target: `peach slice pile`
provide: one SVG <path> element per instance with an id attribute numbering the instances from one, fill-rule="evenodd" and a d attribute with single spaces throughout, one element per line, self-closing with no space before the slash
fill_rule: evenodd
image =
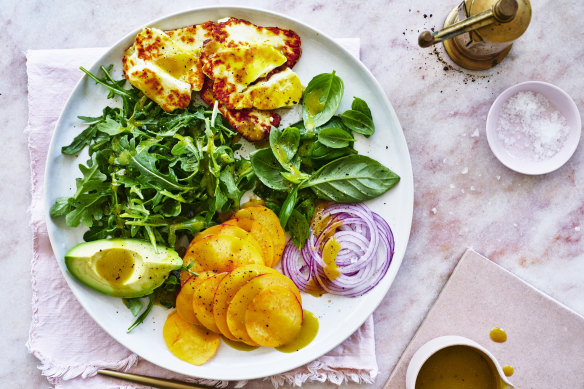
<path id="1" fill-rule="evenodd" d="M 303 319 L 302 301 L 299 290 L 291 280 L 273 268 L 280 260 L 285 243 L 285 236 L 277 215 L 264 206 L 250 206 L 235 213 L 232 219 L 202 231 L 194 237 L 183 259 L 185 265 L 191 264 L 190 270 L 199 274 L 195 277 L 185 270 L 181 275 L 182 288 L 176 299 L 176 310 L 169 315 L 163 329 L 163 336 L 170 351 L 180 359 L 199 366 L 208 361 L 217 352 L 221 335 L 228 339 L 252 346 L 278 347 L 292 342 L 299 334 Z"/>

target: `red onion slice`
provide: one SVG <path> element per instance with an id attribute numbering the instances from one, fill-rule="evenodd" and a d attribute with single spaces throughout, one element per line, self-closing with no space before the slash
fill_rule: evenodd
<path id="1" fill-rule="evenodd" d="M 380 215 L 371 211 L 362 204 L 339 204 L 335 203 L 324 209 L 319 216 L 325 219 L 330 216 L 330 221 L 316 237 L 311 226 L 311 234 L 301 251 L 290 240 L 286 245 L 282 259 L 282 265 L 283 273 L 287 276 L 304 292 L 315 289 L 310 285 L 316 281 L 325 292 L 351 297 L 363 295 L 372 289 L 383 279 L 389 268 L 393 256 L 395 243 L 390 226 Z M 322 248 L 332 235 L 342 246 L 336 257 L 336 265 L 341 274 L 333 280 L 329 279 L 324 270 L 325 265 L 322 256 Z M 339 220 L 343 225 L 338 226 Z"/>

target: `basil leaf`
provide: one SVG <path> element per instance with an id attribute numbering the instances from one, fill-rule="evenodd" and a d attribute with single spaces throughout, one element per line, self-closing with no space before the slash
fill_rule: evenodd
<path id="1" fill-rule="evenodd" d="M 307 220 L 311 220 L 312 217 L 316 209 L 317 203 L 318 205 L 319 200 L 314 198 L 308 198 L 299 203 L 295 210 L 299 211 L 301 214 L 305 216 Z"/>
<path id="2" fill-rule="evenodd" d="M 371 118 L 364 113 L 356 110 L 349 110 L 339 115 L 342 119 L 343 123 L 353 131 L 364 135 L 369 136 L 373 134 L 375 130 L 374 124 Z"/>
<path id="3" fill-rule="evenodd" d="M 290 233 L 293 243 L 300 249 L 303 247 L 308 238 L 310 233 L 309 228 L 309 224 L 307 218 L 300 212 L 295 209 L 292 212 L 288 221 L 288 229 Z"/>
<path id="4" fill-rule="evenodd" d="M 399 182 L 399 176 L 377 161 L 362 155 L 351 155 L 332 161 L 324 166 L 312 175 L 310 179 L 303 183 L 300 187 L 305 188 L 310 187 L 319 198 L 326 200 L 344 203 L 351 203 L 365 201 L 381 195 L 394 186 Z"/>
<path id="5" fill-rule="evenodd" d="M 370 110 L 366 102 L 358 97 L 354 97 L 354 99 L 352 103 L 352 110 L 358 111 L 364 114 L 368 117 L 372 119 L 372 115 Z"/>
<path id="6" fill-rule="evenodd" d="M 303 173 L 295 167 L 291 165 L 289 166 L 290 170 L 287 172 L 283 172 L 281 173 L 284 178 L 294 184 L 298 184 L 307 179 L 311 176 L 310 175 Z"/>
<path id="7" fill-rule="evenodd" d="M 138 315 L 142 309 L 143 308 L 143 304 L 141 298 L 123 298 L 122 300 L 124 304 L 130 311 L 134 317 Z"/>
<path id="8" fill-rule="evenodd" d="M 332 127 L 321 129 L 318 134 L 318 140 L 323 144 L 328 147 L 337 149 L 346 147 L 350 145 L 354 140 L 353 136 L 348 132 L 340 128 Z"/>
<path id="9" fill-rule="evenodd" d="M 270 146 L 274 155 L 281 165 L 286 168 L 287 166 L 294 157 L 298 149 L 300 142 L 300 131 L 294 127 L 288 127 L 281 131 L 273 127 L 272 128 L 269 135 Z"/>
<path id="10" fill-rule="evenodd" d="M 310 147 L 308 151 L 308 155 L 311 159 L 319 161 L 330 161 L 350 154 L 354 154 L 357 152 L 355 150 L 349 147 L 338 149 L 334 149 L 324 145 L 319 141 L 315 141 Z"/>
<path id="11" fill-rule="evenodd" d="M 308 131 L 312 131 L 317 127 L 327 122 L 338 110 L 344 91 L 344 85 L 342 80 L 333 72 L 331 73 L 325 73 L 315 76 L 306 87 L 303 99 L 303 119 L 304 125 Z"/>
<path id="12" fill-rule="evenodd" d="M 296 202 L 298 198 L 298 191 L 300 186 L 296 186 L 288 195 L 283 204 L 280 210 L 279 217 L 282 228 L 286 228 L 286 225 L 291 214 L 295 206 Z"/>
<path id="13" fill-rule="evenodd" d="M 274 156 L 271 149 L 265 148 L 256 151 L 250 154 L 250 158 L 251 164 L 256 175 L 263 184 L 272 189 L 282 191 L 288 190 L 288 188 L 281 173 L 282 173 L 281 166 Z"/>

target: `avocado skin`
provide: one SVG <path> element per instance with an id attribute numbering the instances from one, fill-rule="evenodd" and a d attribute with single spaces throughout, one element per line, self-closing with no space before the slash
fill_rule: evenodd
<path id="1" fill-rule="evenodd" d="M 156 250 L 149 242 L 135 239 L 102 239 L 94 241 L 80 243 L 69 250 L 65 256 L 65 265 L 72 276 L 87 286 L 101 293 L 114 297 L 131 298 L 142 297 L 150 294 L 165 281 L 171 271 L 178 269 L 182 266 L 182 260 L 176 251 L 162 246 L 157 246 Z M 114 251 L 119 253 L 123 251 L 126 255 L 130 255 L 133 260 L 132 270 L 128 271 L 129 276 L 125 282 L 109 282 L 98 270 L 98 259 L 101 254 Z"/>

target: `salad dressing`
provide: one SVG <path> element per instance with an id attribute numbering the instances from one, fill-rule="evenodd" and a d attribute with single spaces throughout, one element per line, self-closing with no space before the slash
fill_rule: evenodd
<path id="1" fill-rule="evenodd" d="M 323 217 L 322 212 L 324 208 L 322 205 L 318 205 L 315 210 L 313 216 L 311 220 L 310 227 L 312 228 L 314 236 L 319 236 L 324 229 L 328 224 L 332 216 Z"/>
<path id="2" fill-rule="evenodd" d="M 502 329 L 498 327 L 494 327 L 490 332 L 489 337 L 490 335 L 490 339 L 494 341 L 494 342 L 501 343 L 505 342 L 507 340 L 507 336 L 506 332 Z"/>
<path id="3" fill-rule="evenodd" d="M 122 285 L 130 278 L 134 271 L 135 265 L 134 252 L 123 248 L 110 248 L 112 249 L 101 250 L 94 254 L 92 259 L 95 261 L 96 270 L 99 275 L 111 285 Z"/>
<path id="4" fill-rule="evenodd" d="M 320 285 L 316 280 L 315 278 L 311 278 L 308 282 L 306 293 L 310 294 L 314 297 L 321 297 L 322 295 L 326 293 L 326 292 Z"/>
<path id="5" fill-rule="evenodd" d="M 448 347 L 438 351 L 427 360 L 421 368 L 416 381 L 415 388 L 418 389 L 499 389 L 501 380 L 495 372 L 494 367 L 478 350 L 467 346 L 458 345 Z"/>
<path id="6" fill-rule="evenodd" d="M 223 341 L 229 346 L 234 349 L 241 351 L 252 351 L 258 348 L 258 346 L 253 346 L 246 344 L 242 342 L 235 341 L 224 336 L 222 336 Z"/>
<path id="7" fill-rule="evenodd" d="M 307 115 L 307 119 L 305 123 L 307 129 L 310 130 L 314 129 L 314 124 L 313 117 L 322 111 L 324 107 L 324 103 L 325 102 L 321 101 L 322 97 L 322 90 L 319 89 L 315 89 L 306 94 L 303 99 L 303 106 L 306 111 Z"/>
<path id="8" fill-rule="evenodd" d="M 504 374 L 508 377 L 514 374 L 514 368 L 512 366 L 508 365 L 507 365 L 502 368 Z"/>
<path id="9" fill-rule="evenodd" d="M 322 257 L 324 264 L 323 269 L 327 277 L 331 280 L 335 280 L 341 273 L 337 265 L 336 260 L 338 253 L 341 249 L 341 245 L 339 241 L 333 236 L 327 240 L 322 253 Z"/>
<path id="10" fill-rule="evenodd" d="M 303 310 L 303 320 L 302 324 L 301 329 L 297 337 L 291 342 L 287 344 L 277 347 L 276 348 L 279 352 L 290 353 L 298 351 L 308 345 L 314 339 L 317 334 L 319 328 L 319 324 L 318 319 L 314 314 L 304 309 Z"/>

